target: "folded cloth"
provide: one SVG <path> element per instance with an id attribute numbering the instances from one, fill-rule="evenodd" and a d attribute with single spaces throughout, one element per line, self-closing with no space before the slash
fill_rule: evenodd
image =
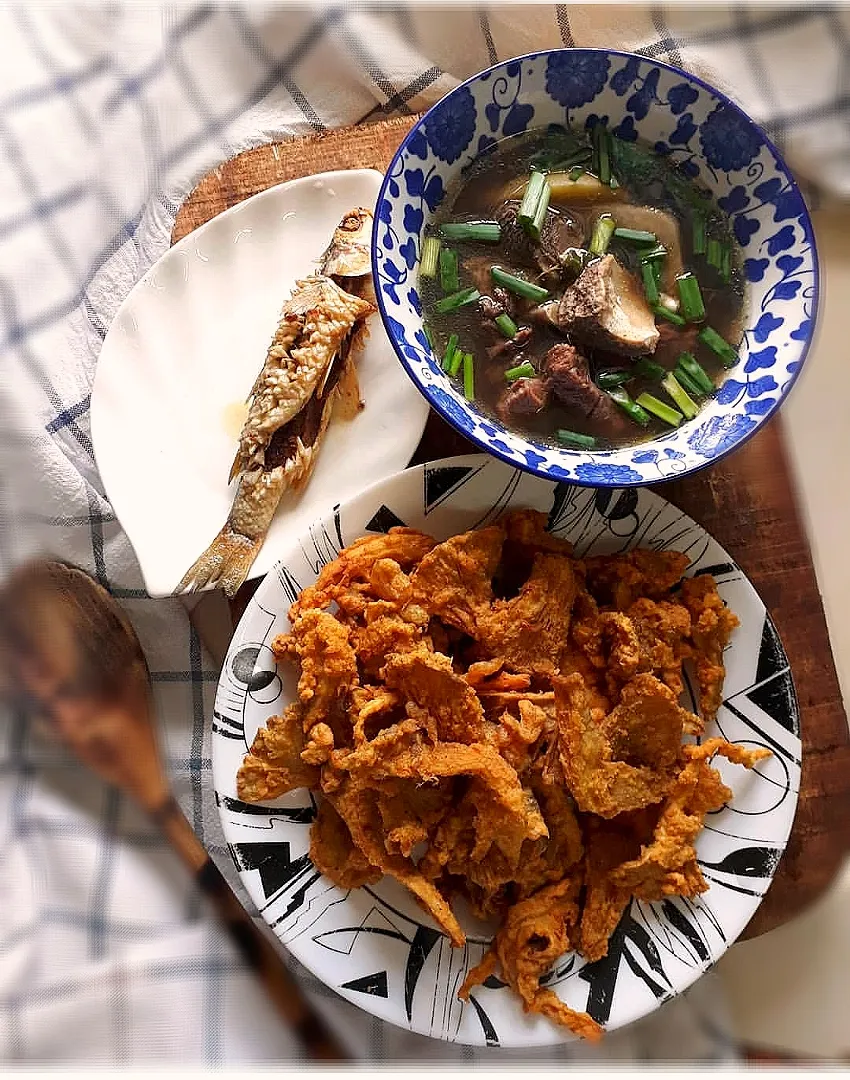
<path id="1" fill-rule="evenodd" d="M 152 672 L 167 762 L 179 800 L 200 837 L 246 902 L 226 850 L 211 796 L 209 724 L 217 673 L 180 601 L 146 599 L 136 561 L 100 483 L 90 437 L 88 405 L 99 348 L 117 308 L 139 276 L 166 249 L 178 206 L 204 172 L 234 153 L 265 141 L 425 109 L 464 78 L 499 59 L 551 46 L 616 46 L 687 67 L 724 90 L 765 126 L 818 197 L 850 193 L 850 131 L 846 57 L 850 12 L 842 8 L 536 6 L 480 8 L 67 5 L 0 8 L 0 336 L 4 377 L 0 384 L 0 569 L 47 551 L 83 566 L 122 600 L 138 629 Z M 291 1059 L 296 1048 L 184 873 L 145 820 L 116 793 L 89 779 L 59 748 L 41 743 L 24 717 L 0 724 L 0 1058 L 8 1062 L 216 1063 Z M 593 1048 L 573 1044 L 522 1055 L 457 1048 L 412 1036 L 370 1018 L 299 973 L 359 1057 L 374 1061 L 557 1061 L 567 1059 L 716 1060 L 734 1057 L 720 991 L 712 976 L 704 976 L 686 996 Z"/>

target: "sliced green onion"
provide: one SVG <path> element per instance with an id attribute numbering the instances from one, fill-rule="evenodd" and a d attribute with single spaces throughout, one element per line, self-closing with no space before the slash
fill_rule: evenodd
<path id="1" fill-rule="evenodd" d="M 680 355 L 678 362 L 678 367 L 685 371 L 688 376 L 699 386 L 704 394 L 710 394 L 715 390 L 714 383 L 702 367 L 691 353 L 685 352 Z"/>
<path id="2" fill-rule="evenodd" d="M 596 146 L 597 164 L 597 176 L 601 183 L 606 185 L 610 184 L 611 173 L 610 166 L 610 153 L 609 134 L 606 126 L 598 122 L 593 130 L 593 135 Z"/>
<path id="3" fill-rule="evenodd" d="M 448 294 L 457 292 L 459 288 L 458 265 L 458 257 L 455 250 L 448 248 L 444 248 L 439 253 L 439 262 L 440 282 L 443 292 Z"/>
<path id="4" fill-rule="evenodd" d="M 433 351 L 434 346 L 432 334 L 429 327 L 427 325 L 423 325 L 423 331 L 430 346 Z"/>
<path id="5" fill-rule="evenodd" d="M 580 166 L 575 166 L 569 170 L 568 177 L 570 181 L 575 182 L 583 175 L 585 174 L 586 170 Z"/>
<path id="6" fill-rule="evenodd" d="M 611 370 L 609 371 L 602 371 L 598 373 L 595 379 L 596 384 L 603 390 L 612 389 L 630 381 L 634 377 L 632 372 L 623 370 Z"/>
<path id="7" fill-rule="evenodd" d="M 588 249 L 592 254 L 601 256 L 607 252 L 610 241 L 616 228 L 616 223 L 613 217 L 607 214 L 603 214 L 597 221 L 594 227 L 592 237 Z"/>
<path id="8" fill-rule="evenodd" d="M 693 220 L 693 250 L 695 255 L 700 255 L 706 253 L 706 218 L 704 212 L 697 211 L 694 215 Z"/>
<path id="9" fill-rule="evenodd" d="M 580 146 L 573 153 L 559 155 L 558 151 L 552 150 L 541 150 L 530 158 L 531 168 L 544 173 L 549 172 L 562 172 L 577 164 L 585 164 L 591 161 L 593 154 L 591 146 Z"/>
<path id="10" fill-rule="evenodd" d="M 457 376 L 463 362 L 464 354 L 463 350 L 459 348 L 455 348 L 452 358 L 451 365 L 447 373 L 453 378 Z"/>
<path id="11" fill-rule="evenodd" d="M 500 285 L 516 295 L 539 303 L 548 298 L 549 294 L 547 290 L 540 286 L 534 284 L 507 272 L 495 265 L 491 270 L 491 276 L 496 285 Z"/>
<path id="12" fill-rule="evenodd" d="M 451 369 L 453 358 L 458 345 L 458 334 L 452 333 L 448 340 L 446 350 L 443 358 L 442 369 L 448 373 Z"/>
<path id="13" fill-rule="evenodd" d="M 640 263 L 646 263 L 663 259 L 668 254 L 666 249 L 663 245 L 659 244 L 657 246 L 645 251 L 640 251 Z"/>
<path id="14" fill-rule="evenodd" d="M 652 395 L 648 393 L 642 393 L 638 398 L 636 403 L 647 411 L 663 421 L 674 427 L 678 426 L 682 419 L 682 414 L 677 410 L 669 406 Z"/>
<path id="15" fill-rule="evenodd" d="M 459 291 L 444 297 L 435 303 L 435 310 L 441 314 L 453 311 L 467 304 L 477 301 L 480 297 L 480 293 L 475 287 L 470 287 Z"/>
<path id="16" fill-rule="evenodd" d="M 688 374 L 682 367 L 677 367 L 675 371 L 675 376 L 677 381 L 692 398 L 700 398 L 705 396 L 705 393 Z"/>
<path id="17" fill-rule="evenodd" d="M 654 263 L 642 263 L 641 268 L 641 273 L 647 300 L 651 307 L 653 307 L 658 304 L 660 296 L 658 281 L 654 268 Z"/>
<path id="18" fill-rule="evenodd" d="M 474 399 L 474 366 L 473 355 L 470 353 L 465 353 L 463 357 L 463 376 L 464 396 L 469 400 Z"/>
<path id="19" fill-rule="evenodd" d="M 658 303 L 653 309 L 655 315 L 679 327 L 686 325 L 686 321 L 681 315 L 662 304 Z"/>
<path id="20" fill-rule="evenodd" d="M 533 377 L 536 373 L 534 367 L 527 361 L 517 366 L 509 369 L 504 372 L 504 378 L 509 382 L 513 382 L 520 378 Z"/>
<path id="21" fill-rule="evenodd" d="M 648 231 L 617 227 L 614 232 L 614 237 L 619 239 L 639 246 L 643 246 L 651 248 L 658 245 L 658 237 L 653 233 Z"/>
<path id="22" fill-rule="evenodd" d="M 699 284 L 695 276 L 689 271 L 677 277 L 677 283 L 680 301 L 680 311 L 688 322 L 698 322 L 703 320 L 705 316 L 705 308 Z"/>
<path id="23" fill-rule="evenodd" d="M 739 359 L 737 351 L 711 327 L 705 326 L 698 334 L 696 338 L 720 357 L 725 367 L 729 368 L 735 365 Z"/>
<path id="24" fill-rule="evenodd" d="M 495 319 L 495 324 L 506 339 L 511 339 L 517 334 L 518 330 L 517 324 L 506 314 L 502 314 Z"/>
<path id="25" fill-rule="evenodd" d="M 641 377 L 654 380 L 661 380 L 667 372 L 666 368 L 647 357 L 644 357 L 636 364 L 634 369 L 635 373 Z"/>
<path id="26" fill-rule="evenodd" d="M 732 256 L 731 244 L 727 242 L 724 245 L 721 259 L 720 274 L 722 281 L 728 285 L 731 277 L 731 254 Z"/>
<path id="27" fill-rule="evenodd" d="M 692 419 L 698 413 L 698 407 L 677 379 L 676 375 L 670 371 L 661 382 L 662 386 L 678 408 L 684 415 L 686 419 Z"/>
<path id="28" fill-rule="evenodd" d="M 432 279 L 436 276 L 441 243 L 439 238 L 433 236 L 429 236 L 424 240 L 422 251 L 420 269 L 420 273 L 421 277 Z"/>
<path id="29" fill-rule="evenodd" d="M 551 190 L 547 179 L 544 185 L 543 193 L 538 203 L 534 218 L 527 231 L 533 240 L 539 240 L 545 222 L 550 200 Z"/>
<path id="30" fill-rule="evenodd" d="M 610 189 L 614 190 L 620 187 L 620 185 L 615 175 L 612 173 L 609 183 Z"/>
<path id="31" fill-rule="evenodd" d="M 643 426 L 649 425 L 650 420 L 650 416 L 642 406 L 631 400 L 628 394 L 621 388 L 617 388 L 608 392 L 609 395 L 626 414 L 635 422 Z"/>
<path id="32" fill-rule="evenodd" d="M 557 440 L 567 446 L 583 449 L 592 449 L 596 447 L 597 443 L 596 437 L 563 429 L 557 429 L 556 434 Z"/>
<path id="33" fill-rule="evenodd" d="M 713 237 L 709 237 L 707 242 L 706 255 L 707 261 L 710 265 L 719 270 L 721 265 L 722 255 L 722 246 L 721 241 Z"/>
<path id="34" fill-rule="evenodd" d="M 546 200 L 543 212 L 544 217 L 549 198 L 549 186 L 545 175 L 541 172 L 532 172 L 526 186 L 517 216 L 517 221 L 526 233 L 534 239 L 539 239 L 538 211 L 541 201 Z"/>
<path id="35" fill-rule="evenodd" d="M 446 223 L 440 225 L 439 230 L 442 236 L 448 239 L 493 242 L 498 242 L 501 238 L 501 226 L 494 221 Z"/>

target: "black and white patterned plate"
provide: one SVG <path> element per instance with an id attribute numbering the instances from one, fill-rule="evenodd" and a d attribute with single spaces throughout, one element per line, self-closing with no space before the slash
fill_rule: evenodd
<path id="1" fill-rule="evenodd" d="M 374 1015 L 416 1032 L 460 1043 L 512 1046 L 546 1045 L 570 1037 L 544 1018 L 526 1016 L 511 990 L 493 977 L 473 992 L 466 1006 L 455 995 L 466 973 L 485 953 L 492 929 L 467 917 L 468 944 L 456 950 L 401 886 L 390 879 L 360 890 L 342 890 L 317 873 L 308 857 L 310 824 L 317 808 L 311 793 L 299 791 L 264 805 L 248 805 L 236 799 L 235 774 L 257 730 L 295 696 L 293 672 L 276 668 L 269 643 L 288 627 L 288 605 L 346 545 L 367 532 L 381 532 L 401 523 L 425 530 L 439 539 L 496 521 L 509 508 L 528 506 L 547 512 L 550 530 L 573 541 L 577 554 L 616 552 L 637 546 L 685 551 L 691 558 L 689 573 L 712 572 L 723 598 L 742 621 L 726 653 L 725 701 L 707 735 L 719 734 L 748 746 L 768 746 L 774 753 L 750 772 L 721 760 L 713 761 L 736 796 L 730 805 L 709 816 L 697 842 L 699 862 L 711 888 L 697 900 L 670 899 L 657 903 L 633 902 L 610 941 L 609 956 L 592 965 L 568 954 L 544 980 L 570 1007 L 588 1011 L 610 1030 L 636 1020 L 686 988 L 719 958 L 746 926 L 769 886 L 792 826 L 800 778 L 799 714 L 791 672 L 776 630 L 758 595 L 729 555 L 694 521 L 648 489 L 597 490 L 545 481 L 485 456 L 470 455 L 416 466 L 373 486 L 293 540 L 261 584 L 234 634 L 218 684 L 213 723 L 213 771 L 216 797 L 225 835 L 245 887 L 280 941 L 325 984 Z"/>

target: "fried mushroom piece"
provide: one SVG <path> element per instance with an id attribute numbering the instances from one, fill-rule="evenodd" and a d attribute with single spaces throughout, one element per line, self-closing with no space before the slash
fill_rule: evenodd
<path id="1" fill-rule="evenodd" d="M 590 1041 L 597 1041 L 603 1036 L 603 1028 L 587 1014 L 572 1010 L 562 1002 L 552 990 L 540 987 L 540 980 L 560 957 L 571 949 L 579 916 L 578 898 L 581 886 L 581 875 L 572 875 L 554 884 L 543 887 L 530 897 L 517 903 L 510 908 L 494 939 L 491 950 L 479 965 L 470 971 L 458 994 L 462 1000 L 468 1001 L 470 990 L 495 972 L 497 960 L 503 977 L 522 1000 L 525 1012 L 535 1012 L 544 1015 Z"/>
<path id="2" fill-rule="evenodd" d="M 577 587 L 571 561 L 560 555 L 543 553 L 535 555 L 530 575 L 516 596 L 508 600 L 496 600 L 480 619 L 475 636 L 492 655 L 500 657 L 517 670 L 531 672 L 555 671 L 558 667 L 568 636 L 572 609 Z"/>
<path id="3" fill-rule="evenodd" d="M 590 696 L 583 678 L 578 673 L 554 679 L 556 712 L 558 721 L 560 758 L 566 782 L 580 810 L 608 818 L 660 802 L 670 788 L 681 742 L 686 711 L 680 708 L 670 690 L 651 675 L 639 675 L 624 687 L 619 705 L 600 722 L 593 719 L 590 706 Z"/>
<path id="4" fill-rule="evenodd" d="M 691 638 L 693 646 L 693 656 L 700 696 L 700 710 L 706 723 L 715 718 L 722 701 L 722 689 L 725 676 L 725 668 L 722 657 L 733 631 L 739 624 L 739 620 L 725 605 L 717 590 L 716 582 L 710 574 L 683 580 L 680 599 L 690 614 L 692 623 Z"/>
<path id="5" fill-rule="evenodd" d="M 319 769 L 303 761 L 301 755 L 304 748 L 304 738 L 301 709 L 298 704 L 290 704 L 281 716 L 272 716 L 256 734 L 249 753 L 245 756 L 237 774 L 237 797 L 251 803 L 273 799 L 301 787 L 315 788 L 319 782 Z"/>
<path id="6" fill-rule="evenodd" d="M 479 620 L 488 610 L 493 597 L 492 580 L 501 555 L 505 537 L 505 530 L 497 525 L 461 534 L 435 547 L 423 557 L 412 577 L 413 599 L 447 625 L 456 628 L 475 638 Z"/>
<path id="7" fill-rule="evenodd" d="M 589 557 L 583 560 L 588 589 L 598 604 L 624 613 L 642 596 L 657 600 L 665 599 L 670 590 L 682 577 L 690 561 L 686 554 L 675 551 L 652 551 L 641 549 L 635 549 L 619 555 L 606 555 Z"/>
<path id="8" fill-rule="evenodd" d="M 296 656 L 300 662 L 301 672 L 298 684 L 298 695 L 303 708 L 303 724 L 306 733 L 315 723 L 324 722 L 333 727 L 332 711 L 335 705 L 343 701 L 359 680 L 356 654 L 350 642 L 350 630 L 331 614 L 318 610 L 308 610 L 297 618 L 286 642 L 287 651 Z"/>
<path id="9" fill-rule="evenodd" d="M 315 583 L 303 589 L 289 611 L 289 619 L 294 623 L 300 612 L 315 608 L 325 609 L 356 582 L 369 583 L 372 569 L 379 560 L 392 559 L 404 570 L 411 570 L 436 544 L 434 538 L 414 529 L 398 526 L 391 528 L 387 534 L 364 536 L 346 547 L 337 558 L 323 567 Z"/>
<path id="10" fill-rule="evenodd" d="M 386 686 L 395 691 L 405 700 L 413 703 L 427 711 L 436 721 L 438 738 L 444 742 L 468 744 L 481 741 L 483 737 L 484 711 L 475 691 L 460 674 L 455 673 L 450 659 L 442 654 L 430 652 L 422 648 L 417 651 L 393 655 L 388 658 L 383 671 Z"/>
<path id="11" fill-rule="evenodd" d="M 378 882 L 382 875 L 381 869 L 370 864 L 354 843 L 346 823 L 327 799 L 322 799 L 319 805 L 317 817 L 311 828 L 309 855 L 316 869 L 342 888 L 351 889 Z"/>

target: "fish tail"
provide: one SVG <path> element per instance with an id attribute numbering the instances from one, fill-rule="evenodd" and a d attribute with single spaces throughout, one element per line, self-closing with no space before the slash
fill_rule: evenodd
<path id="1" fill-rule="evenodd" d="M 210 545 L 187 572 L 175 590 L 175 594 L 197 591 L 206 587 L 221 587 L 228 597 L 232 598 L 246 579 L 263 543 L 263 536 L 255 540 L 233 530 L 228 522 L 221 530 Z"/>

